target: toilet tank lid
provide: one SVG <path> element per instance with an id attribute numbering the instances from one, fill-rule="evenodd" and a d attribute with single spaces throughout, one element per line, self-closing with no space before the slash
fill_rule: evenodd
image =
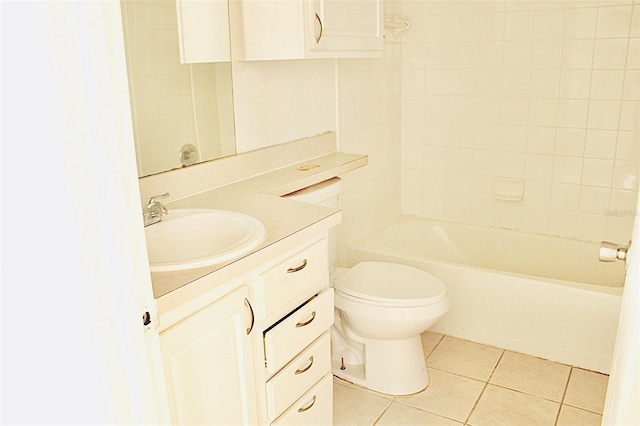
<path id="1" fill-rule="evenodd" d="M 292 199 L 303 202 L 314 204 L 318 204 L 333 197 L 337 197 L 341 190 L 342 182 L 339 177 L 334 177 L 329 179 L 285 195 L 283 197 Z"/>
<path id="2" fill-rule="evenodd" d="M 338 291 L 356 297 L 372 301 L 396 303 L 407 306 L 416 306 L 437 303 L 446 297 L 446 287 L 438 278 L 422 270 L 404 265 L 382 262 L 360 262 L 347 272 L 336 279 L 333 286 Z"/>

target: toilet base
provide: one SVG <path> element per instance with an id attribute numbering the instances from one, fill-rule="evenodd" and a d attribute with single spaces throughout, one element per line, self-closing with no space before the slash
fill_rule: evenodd
<path id="1" fill-rule="evenodd" d="M 380 340 L 363 338 L 362 342 L 364 346 L 364 364 L 349 364 L 345 358 L 344 365 L 345 369 L 341 369 L 343 357 L 338 348 L 332 353 L 332 371 L 334 375 L 342 379 L 375 391 L 391 395 L 409 395 L 422 391 L 427 387 L 429 380 L 420 335 L 411 338 L 398 340 Z"/>

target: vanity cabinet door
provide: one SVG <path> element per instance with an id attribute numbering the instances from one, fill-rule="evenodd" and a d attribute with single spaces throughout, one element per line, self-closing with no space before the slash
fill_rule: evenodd
<path id="1" fill-rule="evenodd" d="M 173 424 L 241 424 L 248 425 L 257 423 L 257 411 L 255 399 L 255 377 L 252 367 L 252 353 L 249 331 L 253 323 L 253 318 L 249 304 L 249 293 L 246 286 L 238 289 L 199 311 L 160 334 L 160 341 L 171 414 Z"/>

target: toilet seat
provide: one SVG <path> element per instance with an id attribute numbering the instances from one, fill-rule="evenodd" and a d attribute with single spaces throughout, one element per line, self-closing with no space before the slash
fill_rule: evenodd
<path id="1" fill-rule="evenodd" d="M 400 306 L 407 307 L 432 305 L 440 302 L 446 298 L 446 289 L 443 283 L 432 275 L 422 270 L 404 265 L 384 262 L 361 262 L 348 271 L 337 278 L 334 282 L 334 287 L 336 291 L 352 298 L 359 299 L 366 303 L 389 306 Z"/>

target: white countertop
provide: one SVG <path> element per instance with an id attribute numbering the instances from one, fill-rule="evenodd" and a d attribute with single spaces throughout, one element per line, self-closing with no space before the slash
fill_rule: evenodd
<path id="1" fill-rule="evenodd" d="M 174 308 L 184 301 L 209 291 L 214 287 L 219 286 L 257 267 L 267 260 L 299 245 L 316 235 L 340 223 L 342 213 L 338 210 L 281 198 L 281 196 L 367 165 L 367 156 L 341 153 L 332 153 L 260 175 L 235 183 L 204 192 L 167 204 L 167 209 L 190 208 L 206 208 L 232 210 L 253 216 L 262 222 L 266 230 L 266 238 L 260 245 L 250 252 L 236 259 L 210 266 L 181 271 L 151 273 L 154 295 L 157 298 L 160 312 Z M 206 280 L 196 280 L 207 276 Z"/>

